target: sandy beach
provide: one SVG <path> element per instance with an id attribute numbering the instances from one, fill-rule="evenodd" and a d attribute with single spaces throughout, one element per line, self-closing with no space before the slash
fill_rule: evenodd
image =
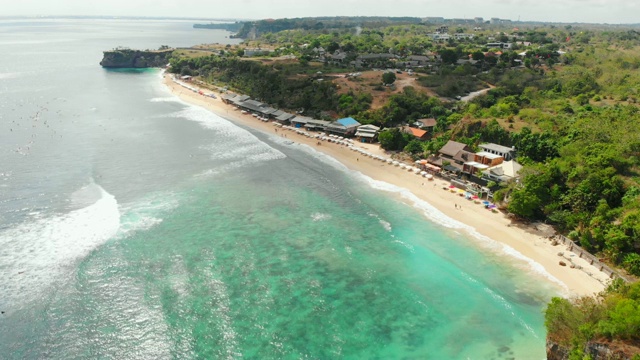
<path id="1" fill-rule="evenodd" d="M 590 295 L 602 291 L 610 279 L 607 275 L 577 256 L 570 258 L 576 268 L 559 265 L 560 260 L 570 263 L 558 255 L 561 251 L 568 257 L 569 251 L 565 245 L 553 245 L 547 237 L 533 226 L 524 226 L 515 224 L 502 213 L 492 213 L 481 206 L 442 188 L 449 184 L 438 177 L 431 181 L 406 170 L 363 155 L 344 146 L 324 141 L 319 146 L 317 139 L 300 135 L 293 131 L 277 128 L 273 123 L 260 121 L 249 114 L 243 114 L 232 106 L 223 103 L 219 96 L 215 99 L 188 90 L 174 82 L 169 75 L 165 73 L 164 82 L 171 92 L 187 102 L 207 109 L 233 122 L 267 133 L 283 136 L 292 141 L 309 146 L 339 161 L 351 170 L 358 172 L 373 179 L 385 182 L 406 189 L 420 199 L 428 203 L 447 216 L 472 228 L 479 234 L 508 246 L 537 264 L 566 287 L 567 296 L 577 296 Z M 378 146 L 358 143 L 357 147 L 365 147 L 369 152 L 389 157 Z"/>

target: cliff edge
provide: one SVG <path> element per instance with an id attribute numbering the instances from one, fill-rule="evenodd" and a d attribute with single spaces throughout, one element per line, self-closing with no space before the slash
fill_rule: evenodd
<path id="1" fill-rule="evenodd" d="M 628 343 L 617 341 L 606 341 L 591 341 L 587 343 L 581 351 L 581 355 L 586 356 L 590 359 L 595 360 L 632 360 L 640 358 L 640 344 Z M 567 360 L 571 358 L 571 349 L 547 339 L 547 360 Z"/>
<path id="2" fill-rule="evenodd" d="M 109 51 L 104 51 L 103 59 L 100 63 L 101 66 L 107 68 L 140 68 L 161 67 L 165 66 L 169 63 L 169 59 L 173 53 L 174 49 L 166 49 L 153 51 L 149 50 L 116 49 Z"/>

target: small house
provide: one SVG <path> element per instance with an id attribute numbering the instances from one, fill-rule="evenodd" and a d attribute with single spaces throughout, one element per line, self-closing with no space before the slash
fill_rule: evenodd
<path id="1" fill-rule="evenodd" d="M 498 155 L 503 157 L 505 161 L 510 161 L 516 157 L 516 151 L 514 147 L 508 147 L 492 143 L 485 143 L 478 146 L 484 151 L 491 154 Z"/>
<path id="2" fill-rule="evenodd" d="M 405 127 L 404 126 L 403 131 L 404 132 L 411 135 L 416 139 L 422 141 L 427 140 L 428 136 L 428 132 L 424 130 L 416 128 L 410 127 Z"/>
<path id="3" fill-rule="evenodd" d="M 414 122 L 414 125 L 424 130 L 426 130 L 430 133 L 433 133 L 434 129 L 437 125 L 437 120 L 434 118 L 427 118 L 423 119 L 419 119 Z"/>

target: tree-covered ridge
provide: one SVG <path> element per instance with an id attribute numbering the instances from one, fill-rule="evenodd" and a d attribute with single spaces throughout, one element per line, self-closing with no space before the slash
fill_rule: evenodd
<path id="1" fill-rule="evenodd" d="M 589 343 L 605 344 L 614 354 L 627 358 L 640 359 L 640 283 L 626 285 L 621 282 L 616 282 L 610 286 L 606 292 L 595 297 L 583 297 L 572 301 L 561 298 L 553 298 L 545 311 L 545 323 L 548 334 L 548 342 L 559 345 L 569 351 L 569 359 L 591 359 L 590 355 L 585 350 L 590 348 Z"/>
<path id="2" fill-rule="evenodd" d="M 302 109 L 308 114 L 319 115 L 322 110 L 336 110 L 338 100 L 334 86 L 329 82 L 316 81 L 307 77 L 294 77 L 288 70 L 286 65 L 276 64 L 270 66 L 254 61 L 244 61 L 236 57 L 223 57 L 212 55 L 212 56 L 193 58 L 174 58 L 171 63 L 171 72 L 190 75 L 197 75 L 204 80 L 209 82 L 220 81 L 238 90 L 275 107 L 286 109 Z"/>
<path id="3" fill-rule="evenodd" d="M 242 27 L 237 33 L 237 37 L 244 38 L 254 31 L 259 34 L 271 33 L 275 33 L 287 30 L 316 30 L 339 29 L 352 28 L 358 26 L 369 28 L 374 28 L 386 26 L 393 24 L 403 24 L 420 23 L 422 19 L 415 17 L 370 17 L 362 16 L 360 17 L 317 17 L 307 18 L 275 19 L 267 19 L 254 22 L 245 22 Z"/>

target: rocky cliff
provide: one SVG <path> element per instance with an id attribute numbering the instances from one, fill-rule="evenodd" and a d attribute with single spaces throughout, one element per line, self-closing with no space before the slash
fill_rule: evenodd
<path id="1" fill-rule="evenodd" d="M 153 51 L 145 50 L 146 51 L 126 49 L 116 49 L 109 51 L 105 51 L 100 66 L 107 68 L 139 68 L 162 67 L 168 64 L 170 56 L 172 55 L 174 50 L 170 49 Z"/>
<path id="2" fill-rule="evenodd" d="M 640 356 L 640 348 L 635 344 L 624 343 L 616 341 L 617 342 L 597 342 L 591 341 L 586 344 L 583 350 L 584 355 L 589 355 L 591 360 L 633 360 Z M 547 340 L 547 360 L 567 360 L 571 351 L 569 348 Z"/>

